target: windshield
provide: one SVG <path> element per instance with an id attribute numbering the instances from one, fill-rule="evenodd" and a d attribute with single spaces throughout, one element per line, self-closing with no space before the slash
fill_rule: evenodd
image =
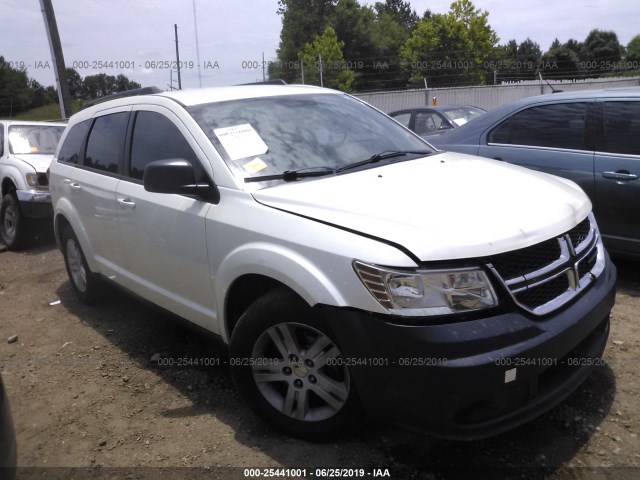
<path id="1" fill-rule="evenodd" d="M 378 111 L 347 95 L 339 94 L 303 94 L 245 99 L 194 106 L 187 109 L 202 128 L 236 176 L 243 179 L 256 176 L 272 175 L 299 169 L 339 168 L 371 157 L 382 152 L 397 151 L 432 151 L 427 144 Z"/>
<path id="2" fill-rule="evenodd" d="M 63 126 L 29 125 L 17 125 L 9 127 L 8 134 L 10 154 L 54 154 L 58 142 L 64 130 Z"/>
<path id="3" fill-rule="evenodd" d="M 462 125 L 486 112 L 484 110 L 474 107 L 459 107 L 454 109 L 446 110 L 442 113 L 451 121 L 458 126 Z"/>

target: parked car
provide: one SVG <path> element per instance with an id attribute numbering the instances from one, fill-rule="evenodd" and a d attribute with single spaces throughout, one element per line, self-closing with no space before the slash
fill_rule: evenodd
<path id="1" fill-rule="evenodd" d="M 344 93 L 314 87 L 265 85 L 179 91 L 117 99 L 84 110 L 71 118 L 50 169 L 56 235 L 73 288 L 81 301 L 92 302 L 104 292 L 99 282 L 108 280 L 216 334 L 229 346 L 232 377 L 247 402 L 262 418 L 292 435 L 319 440 L 353 430 L 365 414 L 451 438 L 471 439 L 495 434 L 530 420 L 560 402 L 585 379 L 594 360 L 602 355 L 609 332 L 609 314 L 614 302 L 616 272 L 603 247 L 587 196 L 571 181 L 490 160 L 453 153 L 438 153 L 419 137 L 365 103 Z"/>
<path id="2" fill-rule="evenodd" d="M 0 473 L 4 479 L 10 480 L 15 478 L 16 457 L 17 453 L 15 432 L 8 400 L 3 382 L 0 375 Z"/>
<path id="3" fill-rule="evenodd" d="M 1 191 L 0 218 L 0 240 L 12 250 L 21 247 L 25 238 L 29 219 L 52 218 L 51 200 L 46 173 L 60 138 L 64 130 L 65 123 L 0 120 L 0 187 Z"/>
<path id="4" fill-rule="evenodd" d="M 492 158 L 561 176 L 574 181 L 590 196 L 606 248 L 617 255 L 640 258 L 640 92 L 640 88 L 600 90 L 553 94 L 528 98 L 501 107 L 489 112 L 468 125 L 436 137 L 429 137 L 432 144 L 443 150 L 466 153 Z"/>
<path id="5" fill-rule="evenodd" d="M 461 126 L 485 113 L 485 110 L 471 106 L 435 106 L 427 108 L 420 108 L 400 110 L 388 114 L 397 121 L 421 136 L 429 136 Z"/>

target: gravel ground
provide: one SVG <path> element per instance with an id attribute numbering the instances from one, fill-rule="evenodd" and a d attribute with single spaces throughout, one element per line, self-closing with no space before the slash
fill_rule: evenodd
<path id="1" fill-rule="evenodd" d="M 359 468 L 371 476 L 387 471 L 391 479 L 541 478 L 558 479 L 640 478 L 639 346 L 640 264 L 620 261 L 617 300 L 612 316 L 612 329 L 605 355 L 606 365 L 596 367 L 585 383 L 563 403 L 531 423 L 491 439 L 474 442 L 444 441 L 376 422 L 340 442 L 315 444 L 289 438 L 271 430 L 253 415 L 236 393 L 224 360 L 227 352 L 210 338 L 116 290 L 100 306 L 88 307 L 77 302 L 67 278 L 62 258 L 48 229 L 42 229 L 30 249 L 20 252 L 0 251 L 0 369 L 8 392 L 17 433 L 19 478 L 116 478 L 246 478 L 244 468 Z M 186 357 L 218 359 L 220 364 L 207 367 L 160 366 L 156 359 Z"/>

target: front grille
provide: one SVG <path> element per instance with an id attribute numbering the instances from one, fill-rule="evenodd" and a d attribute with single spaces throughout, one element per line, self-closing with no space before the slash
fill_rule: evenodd
<path id="1" fill-rule="evenodd" d="M 496 274 L 517 304 L 526 310 L 537 315 L 544 315 L 560 307 L 578 295 L 603 270 L 603 263 L 599 262 L 598 233 L 595 224 L 589 216 L 572 229 L 562 235 L 523 249 L 492 256 L 486 264 Z"/>
<path id="2" fill-rule="evenodd" d="M 561 274 L 557 277 L 536 287 L 529 288 L 517 295 L 519 302 L 532 311 L 539 306 L 547 303 L 558 297 L 567 291 L 570 287 L 568 279 L 566 275 Z"/>

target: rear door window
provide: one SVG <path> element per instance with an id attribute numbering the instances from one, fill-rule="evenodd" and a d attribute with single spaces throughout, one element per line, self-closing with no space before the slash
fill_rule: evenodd
<path id="1" fill-rule="evenodd" d="M 517 113 L 503 122 L 490 132 L 488 139 L 488 143 L 495 143 L 530 146 L 579 150 L 588 150 L 585 133 L 587 102 L 578 102 L 576 103 L 562 103 L 532 107 Z"/>
<path id="2" fill-rule="evenodd" d="M 611 153 L 636 155 L 640 155 L 640 101 L 617 101 L 615 102 L 605 102 L 604 115 L 605 143 L 605 151 Z"/>
<path id="3" fill-rule="evenodd" d="M 96 118 L 88 138 L 84 166 L 90 168 L 111 173 L 118 173 L 123 156 L 124 142 L 126 134 L 129 116 L 129 111 L 104 115 Z"/>

